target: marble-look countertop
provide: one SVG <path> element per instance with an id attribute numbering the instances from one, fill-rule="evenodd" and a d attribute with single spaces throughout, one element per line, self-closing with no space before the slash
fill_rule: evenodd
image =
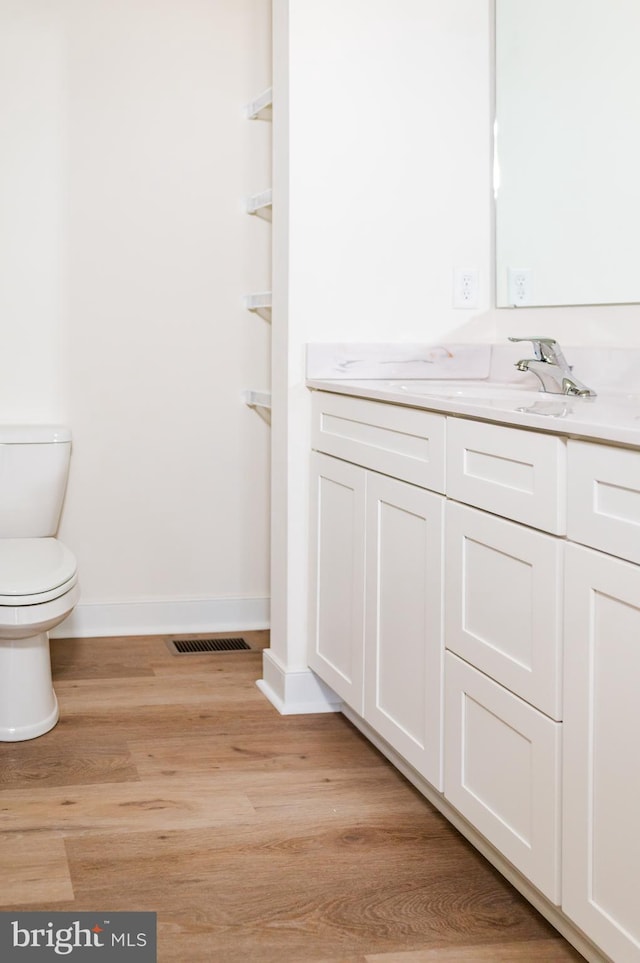
<path id="1" fill-rule="evenodd" d="M 390 346 L 379 346 L 382 356 L 375 361 L 371 346 L 367 346 L 371 357 L 366 358 L 367 374 L 376 371 L 373 377 L 354 377 L 352 371 L 366 367 L 364 362 L 345 364 L 349 354 L 363 354 L 351 349 L 363 346 L 323 346 L 319 356 L 309 355 L 307 387 L 426 409 L 446 414 L 464 416 L 574 437 L 608 442 L 640 449 L 640 413 L 639 352 L 616 349 L 565 349 L 565 354 L 574 367 L 575 376 L 598 392 L 596 398 L 574 397 L 541 392 L 534 374 L 517 372 L 513 367 L 513 357 L 528 357 L 526 345 L 506 346 L 479 345 L 476 358 L 471 346 L 423 346 L 421 362 L 419 346 L 409 346 L 404 355 L 414 373 L 419 363 L 422 377 L 402 372 L 400 345 L 385 363 L 384 350 Z M 333 360 L 338 359 L 339 369 L 330 366 L 328 347 L 333 348 Z M 381 371 L 387 371 L 392 377 L 379 377 Z M 431 377 L 423 376 L 427 367 Z M 322 364 L 316 362 L 321 354 Z"/>

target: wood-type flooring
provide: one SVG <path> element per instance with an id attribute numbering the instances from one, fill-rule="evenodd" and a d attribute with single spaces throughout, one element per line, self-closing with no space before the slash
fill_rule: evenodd
<path id="1" fill-rule="evenodd" d="M 448 823 L 340 714 L 280 716 L 255 686 L 267 633 L 241 633 L 254 646 L 253 651 L 174 656 L 160 637 L 52 641 L 52 663 L 62 719 L 51 733 L 24 743 L 0 743 L 0 910 L 157 911 L 159 963 L 498 963 L 505 961 L 560 963 L 583 960 Z"/>

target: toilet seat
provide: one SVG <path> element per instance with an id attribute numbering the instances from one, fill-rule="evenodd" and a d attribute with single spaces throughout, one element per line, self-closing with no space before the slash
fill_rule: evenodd
<path id="1" fill-rule="evenodd" d="M 56 539 L 50 538 L 20 538 L 0 539 L 0 606 L 16 606 L 40 604 L 58 598 L 71 590 L 77 581 L 76 560 L 72 552 Z"/>

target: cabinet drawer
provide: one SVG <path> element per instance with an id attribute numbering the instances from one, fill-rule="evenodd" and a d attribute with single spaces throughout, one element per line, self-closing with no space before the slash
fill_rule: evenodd
<path id="1" fill-rule="evenodd" d="M 636 563 L 640 563 L 640 451 L 570 440 L 568 444 L 568 473 L 570 498 L 568 508 L 568 535 L 570 539 Z"/>
<path id="2" fill-rule="evenodd" d="M 448 503 L 446 508 L 445 577 L 445 645 L 451 650 L 552 718 L 561 720 L 562 609 L 559 588 L 562 584 L 564 540 L 456 503 Z"/>
<path id="3" fill-rule="evenodd" d="M 449 652 L 445 655 L 445 796 L 478 831 L 555 904 L 560 902 L 560 764 L 561 724 L 554 722 Z"/>
<path id="4" fill-rule="evenodd" d="M 565 493 L 566 471 L 566 444 L 561 438 L 525 430 L 450 417 L 447 432 L 447 495 L 454 499 L 554 534 L 564 534 L 566 529 Z"/>
<path id="5" fill-rule="evenodd" d="M 314 449 L 438 492 L 444 492 L 445 459 L 444 455 L 445 427 L 444 416 L 427 411 L 323 392 L 314 392 L 312 399 L 312 445 Z"/>

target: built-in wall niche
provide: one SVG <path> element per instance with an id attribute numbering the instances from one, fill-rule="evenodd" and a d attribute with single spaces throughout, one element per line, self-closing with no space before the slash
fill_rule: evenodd
<path id="1" fill-rule="evenodd" d="M 494 182 L 496 205 L 496 293 L 498 306 L 640 303 L 640 177 L 640 128 L 637 123 L 640 64 L 637 41 L 640 34 L 640 2 L 632 0 L 496 0 L 496 96 Z"/>

